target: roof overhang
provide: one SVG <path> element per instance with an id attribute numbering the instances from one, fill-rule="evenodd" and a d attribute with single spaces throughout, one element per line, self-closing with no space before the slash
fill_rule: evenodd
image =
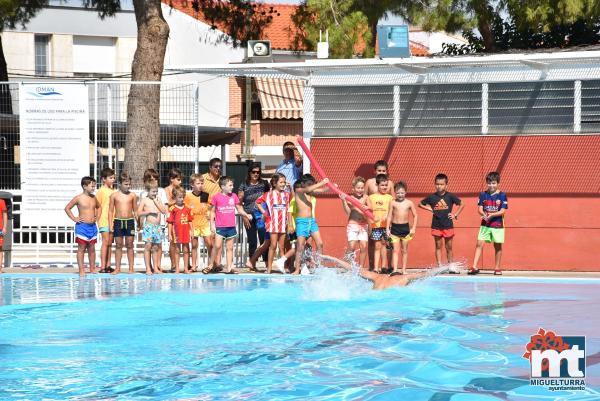
<path id="1" fill-rule="evenodd" d="M 310 86 L 325 86 L 401 84 L 423 83 L 428 84 L 453 83 L 517 82 L 547 80 L 600 79 L 600 50 L 588 50 L 586 51 L 564 51 L 547 53 L 499 54 L 494 55 L 443 57 L 421 57 L 398 59 L 312 59 L 301 62 L 246 64 L 214 64 L 183 66 L 168 66 L 164 70 L 171 73 L 187 73 L 192 72 L 226 77 L 241 76 L 307 80 Z"/>

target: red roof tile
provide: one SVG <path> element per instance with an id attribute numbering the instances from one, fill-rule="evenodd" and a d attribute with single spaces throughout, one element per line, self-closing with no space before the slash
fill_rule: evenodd
<path id="1" fill-rule="evenodd" d="M 284 50 L 292 50 L 293 38 L 297 31 L 296 27 L 292 21 L 292 16 L 295 12 L 298 6 L 287 4 L 273 4 L 261 3 L 261 6 L 268 8 L 272 7 L 274 10 L 272 23 L 265 27 L 263 31 L 263 37 L 260 39 L 266 39 L 270 40 L 273 49 Z M 173 7 L 173 8 L 211 26 L 211 23 L 202 12 L 196 12 L 192 6 L 192 1 L 186 0 L 161 0 L 166 4 Z M 225 26 L 216 23 L 218 31 L 226 32 Z"/>
<path id="2" fill-rule="evenodd" d="M 263 31 L 263 39 L 267 39 L 271 41 L 272 48 L 279 50 L 295 50 L 293 44 L 293 39 L 298 30 L 292 20 L 292 16 L 296 11 L 298 6 L 291 4 L 278 4 L 260 3 L 265 7 L 271 7 L 276 11 L 273 15 L 272 23 L 265 27 Z M 173 8 L 205 23 L 211 25 L 207 18 L 200 12 L 196 12 L 192 7 L 192 1 L 188 0 L 161 0 L 166 4 L 172 6 Z M 429 55 L 426 47 L 417 43 L 410 41 L 411 54 L 414 56 L 425 56 Z M 226 32 L 226 27 L 217 25 L 217 29 Z"/>
<path id="3" fill-rule="evenodd" d="M 297 34 L 298 29 L 291 19 L 298 7 L 296 5 L 288 4 L 265 4 L 268 6 L 272 6 L 278 12 L 273 15 L 273 19 L 270 25 L 266 26 L 263 32 L 264 38 L 270 40 L 273 49 L 284 50 L 293 50 L 293 37 Z"/>

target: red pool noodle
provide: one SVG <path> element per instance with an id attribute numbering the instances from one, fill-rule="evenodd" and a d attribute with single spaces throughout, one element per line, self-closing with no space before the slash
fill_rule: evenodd
<path id="1" fill-rule="evenodd" d="M 360 203 L 357 199 L 352 196 L 348 195 L 342 191 L 331 182 L 326 183 L 330 190 L 339 195 L 342 194 L 346 196 L 346 201 L 352 203 L 356 207 L 361 210 L 366 217 L 371 220 L 375 220 L 373 213 L 364 205 Z M 314 158 L 312 154 L 304 142 L 302 137 L 298 136 L 296 138 L 298 143 L 310 161 L 312 166 L 313 166 L 322 179 L 326 178 L 326 175 L 321 167 L 318 163 Z"/>

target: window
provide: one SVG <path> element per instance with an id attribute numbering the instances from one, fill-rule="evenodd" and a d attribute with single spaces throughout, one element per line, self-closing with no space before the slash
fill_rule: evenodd
<path id="1" fill-rule="evenodd" d="M 392 135 L 394 122 L 394 105 L 393 86 L 353 86 L 349 87 L 315 87 L 315 100 L 314 131 L 316 136 L 333 136 Z"/>
<path id="2" fill-rule="evenodd" d="M 400 85 L 400 118 L 399 127 L 400 135 L 464 135 L 481 133 L 481 84 L 466 84 L 416 85 Z"/>
<path id="3" fill-rule="evenodd" d="M 260 102 L 251 101 L 251 120 L 262 120 L 262 110 Z M 242 102 L 242 121 L 246 121 L 246 102 Z"/>
<path id="4" fill-rule="evenodd" d="M 447 84 L 445 85 L 399 85 L 399 118 L 398 125 L 399 135 L 454 135 L 481 134 L 481 84 L 463 84 L 459 85 Z M 315 102 L 314 131 L 316 136 L 394 136 L 394 86 L 365 86 L 363 87 L 315 87 Z"/>
<path id="5" fill-rule="evenodd" d="M 550 134 L 573 133 L 574 97 L 574 81 L 559 82 L 544 81 L 540 82 L 489 83 L 488 106 L 488 133 L 493 134 Z"/>
<path id="6" fill-rule="evenodd" d="M 596 80 L 590 81 L 582 81 L 581 96 L 581 133 L 596 133 L 600 131 L 600 81 Z"/>
<path id="7" fill-rule="evenodd" d="M 49 47 L 50 35 L 34 35 L 35 57 L 35 75 L 48 75 L 49 71 Z"/>

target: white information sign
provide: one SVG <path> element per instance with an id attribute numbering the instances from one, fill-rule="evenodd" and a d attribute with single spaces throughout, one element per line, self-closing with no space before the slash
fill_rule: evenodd
<path id="1" fill-rule="evenodd" d="M 82 84 L 21 84 L 19 88 L 20 122 L 20 147 L 22 202 L 21 226 L 68 226 L 73 224 L 64 212 L 64 207 L 74 196 L 82 191 L 80 184 L 81 178 L 90 174 L 89 145 L 89 122 L 88 87 Z"/>

